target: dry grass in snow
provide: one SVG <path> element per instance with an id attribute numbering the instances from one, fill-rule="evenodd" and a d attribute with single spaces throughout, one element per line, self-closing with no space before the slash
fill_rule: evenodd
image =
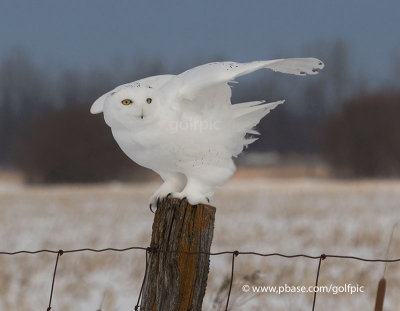
<path id="1" fill-rule="evenodd" d="M 394 223 L 400 219 L 400 181 L 366 181 L 350 182 L 319 179 L 257 179 L 234 179 L 218 191 L 212 203 L 218 209 L 212 251 L 229 250 L 268 252 L 320 254 L 342 254 L 367 257 L 384 257 L 391 229 Z M 110 247 L 122 248 L 135 245 L 147 246 L 150 241 L 153 214 L 148 211 L 147 200 L 159 184 L 113 184 L 90 186 L 29 187 L 13 181 L 0 182 L 0 250 L 9 251 L 24 249 L 65 249 L 85 247 L 99 248 Z M 144 270 L 144 251 L 66 254 L 60 258 L 52 305 L 55 310 L 96 310 L 101 306 L 102 310 L 132 310 L 135 305 Z M 302 258 L 297 259 L 269 258 L 240 255 L 236 260 L 235 279 L 231 300 L 232 310 L 311 310 L 312 294 L 260 294 L 242 293 L 242 285 L 314 285 L 318 261 Z M 47 306 L 56 255 L 47 254 L 8 256 L 0 255 L 0 310 L 44 310 Z M 367 263 L 329 258 L 322 263 L 320 285 L 342 285 L 349 283 L 365 286 L 365 293 L 352 294 L 318 294 L 316 310 L 373 310 L 376 288 L 385 266 L 381 263 Z M 231 255 L 212 257 L 204 310 L 223 310 L 226 296 L 226 279 L 230 274 Z M 389 264 L 387 272 L 388 285 L 385 305 L 389 310 L 400 304 L 400 264 Z M 391 257 L 400 257 L 400 227 L 392 244 Z"/>

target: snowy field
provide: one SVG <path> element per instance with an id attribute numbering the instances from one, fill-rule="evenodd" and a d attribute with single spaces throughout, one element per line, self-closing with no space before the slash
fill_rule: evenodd
<path id="1" fill-rule="evenodd" d="M 318 256 L 322 253 L 384 258 L 393 223 L 400 220 L 400 181 L 372 181 L 350 182 L 303 178 L 281 179 L 241 179 L 235 178 L 218 191 L 212 202 L 217 208 L 215 232 L 212 251 L 233 250 L 266 252 L 279 252 L 287 254 L 304 253 Z M 86 247 L 97 248 L 113 247 L 122 248 L 135 245 L 149 246 L 153 215 L 148 211 L 147 199 L 157 187 L 157 183 L 141 184 L 111 184 L 92 186 L 72 186 L 28 187 L 16 182 L 0 182 L 0 251 L 13 251 L 23 249 L 32 250 L 45 248 L 57 250 Z M 84 253 L 64 254 L 60 258 L 53 298 L 52 309 L 60 311 L 75 310 L 134 310 L 143 275 L 145 255 L 143 251 L 129 251 L 122 253 Z M 230 305 L 232 310 L 311 310 L 313 294 L 254 294 L 242 292 L 242 285 L 314 285 L 318 261 L 304 258 L 292 259 L 239 255 L 236 260 L 235 278 Z M 46 310 L 56 254 L 37 254 L 33 255 L 0 256 L 0 310 Z M 356 294 L 318 294 L 315 310 L 373 310 L 376 288 L 385 264 L 327 258 L 321 265 L 320 285 L 358 284 L 365 287 L 365 292 Z M 231 255 L 211 257 L 211 269 L 204 310 L 224 310 L 226 296 L 226 280 L 230 273 Z M 388 265 L 386 310 L 393 310 L 400 305 L 400 263 Z M 390 257 L 400 257 L 400 225 L 392 244 Z"/>

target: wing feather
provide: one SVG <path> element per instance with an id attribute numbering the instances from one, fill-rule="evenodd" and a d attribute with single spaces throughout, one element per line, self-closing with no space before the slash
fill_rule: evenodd
<path id="1" fill-rule="evenodd" d="M 246 63 L 228 62 L 217 62 L 205 64 L 186 71 L 176 76 L 164 85 L 164 89 L 168 92 L 168 88 L 175 91 L 175 95 L 180 99 L 185 100 L 195 101 L 198 96 L 206 89 L 210 90 L 213 86 L 220 85 L 225 85 L 234 80 L 239 77 L 261 69 L 270 69 L 277 72 L 299 75 L 304 75 L 308 74 L 313 75 L 318 73 L 324 66 L 323 62 L 315 58 L 291 58 L 287 59 L 280 59 L 264 61 L 258 61 Z"/>

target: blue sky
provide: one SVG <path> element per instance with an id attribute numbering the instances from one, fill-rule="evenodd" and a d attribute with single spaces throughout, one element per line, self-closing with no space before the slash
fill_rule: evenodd
<path id="1" fill-rule="evenodd" d="M 242 0 L 220 1 L 110 1 L 96 0 L 6 1 L 0 0 L 0 59 L 15 46 L 25 47 L 40 64 L 87 67 L 109 64 L 114 59 L 159 58 L 171 65 L 184 61 L 221 55 L 230 60 L 243 61 L 278 57 L 317 56 L 319 55 L 304 55 L 308 45 L 327 42 L 341 38 L 348 41 L 354 60 L 354 66 L 358 68 L 367 67 L 368 71 L 383 76 L 390 68 L 394 53 L 400 53 L 400 1 L 353 0 L 317 1 L 301 0 L 297 1 L 246 1 Z"/>

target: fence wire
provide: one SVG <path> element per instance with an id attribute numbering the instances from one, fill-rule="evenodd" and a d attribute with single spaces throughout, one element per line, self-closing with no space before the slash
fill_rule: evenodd
<path id="1" fill-rule="evenodd" d="M 148 254 L 157 252 L 162 253 L 197 255 L 202 254 L 212 256 L 226 255 L 228 254 L 232 255 L 231 268 L 231 273 L 229 287 L 226 302 L 225 311 L 229 311 L 229 303 L 234 276 L 235 258 L 240 255 L 249 255 L 265 257 L 279 257 L 292 259 L 297 258 L 306 258 L 314 260 L 318 260 L 318 265 L 315 282 L 315 286 L 318 286 L 318 284 L 322 261 L 329 258 L 347 259 L 368 262 L 376 262 L 389 263 L 400 262 L 400 258 L 392 259 L 368 258 L 346 255 L 322 254 L 318 256 L 315 256 L 307 254 L 297 254 L 291 255 L 279 253 L 262 253 L 249 251 L 243 252 L 237 250 L 231 251 L 209 252 L 198 252 L 176 251 L 171 250 L 166 251 L 148 247 L 132 246 L 133 247 L 121 248 L 106 248 L 100 249 L 88 248 L 84 248 L 65 250 L 54 250 L 44 249 L 32 251 L 26 250 L 21 250 L 12 252 L 0 251 L 0 255 L 10 255 L 10 256 L 22 254 L 32 255 L 42 253 L 48 253 L 57 254 L 51 284 L 51 289 L 47 311 L 51 311 L 51 305 L 59 260 L 59 259 L 63 254 L 72 253 L 93 252 L 98 253 L 110 251 L 115 252 L 124 252 L 134 250 L 146 251 L 146 267 L 142 283 L 137 302 L 134 308 L 135 311 L 140 310 L 140 302 L 148 270 Z M 313 301 L 311 310 L 314 311 L 316 305 L 317 291 L 314 291 Z"/>

